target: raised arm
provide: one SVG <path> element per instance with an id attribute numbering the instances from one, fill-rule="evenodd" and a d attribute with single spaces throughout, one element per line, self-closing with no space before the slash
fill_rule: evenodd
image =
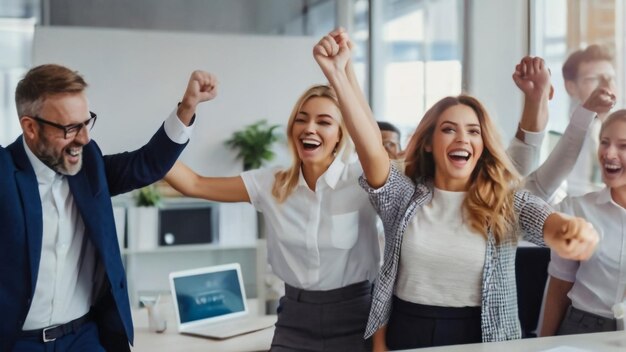
<path id="1" fill-rule="evenodd" d="M 196 108 L 199 103 L 211 100 L 217 95 L 217 90 L 218 82 L 215 76 L 205 71 L 195 70 L 191 75 L 185 92 L 177 110 L 177 115 L 183 124 L 184 123 L 187 127 L 192 123 L 192 119 L 195 113 Z"/>
<path id="2" fill-rule="evenodd" d="M 187 197 L 202 198 L 213 201 L 224 202 L 250 202 L 250 198 L 245 186 L 243 180 L 240 176 L 230 177 L 204 177 L 197 174 L 187 166 L 178 160 L 167 174 L 164 179 L 175 189 Z"/>
<path id="3" fill-rule="evenodd" d="M 341 111 L 348 130 L 354 142 L 366 178 L 369 185 L 375 188 L 381 187 L 386 181 L 389 174 L 389 158 L 382 144 L 380 132 L 368 109 L 362 106 L 368 103 L 363 103 L 364 99 L 359 98 L 361 93 L 357 83 L 350 79 L 347 68 L 351 53 L 349 48 L 348 41 L 334 31 L 320 40 L 313 50 L 314 57 L 337 94 Z"/>
<path id="4" fill-rule="evenodd" d="M 545 65 L 544 60 L 538 57 L 527 57 L 523 58 L 516 67 L 512 77 L 514 82 L 524 95 L 524 106 L 516 134 L 507 151 L 510 158 L 520 174 L 526 176 L 536 168 L 538 164 L 540 149 L 548 119 L 548 101 L 552 98 L 554 90 L 550 82 L 550 74 L 548 69 Z"/>
<path id="5" fill-rule="evenodd" d="M 583 104 L 575 110 L 563 135 L 544 163 L 536 170 L 528 176 L 525 182 L 525 188 L 546 201 L 550 201 L 556 191 L 560 185 L 567 177 L 573 169 L 581 150 L 590 125 L 595 117 L 599 114 L 606 113 L 614 106 L 616 99 L 615 95 L 605 86 L 597 88 Z"/>

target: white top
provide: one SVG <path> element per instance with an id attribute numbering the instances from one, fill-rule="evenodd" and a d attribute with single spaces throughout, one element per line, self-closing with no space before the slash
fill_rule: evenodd
<path id="1" fill-rule="evenodd" d="M 68 182 L 66 177 L 55 172 L 40 161 L 24 142 L 24 148 L 37 177 L 42 209 L 43 222 L 42 249 L 34 297 L 22 329 L 27 330 L 40 329 L 52 325 L 65 323 L 82 316 L 89 311 L 95 296 L 95 284 L 103 278 L 96 276 L 96 260 L 95 249 L 90 241 L 85 235 L 84 223 L 70 191 Z M 172 141 L 182 144 L 187 142 L 191 129 L 180 122 L 174 111 L 165 123 L 165 132 Z"/>
<path id="2" fill-rule="evenodd" d="M 399 269 L 396 283 L 395 294 L 403 300 L 420 304 L 450 307 L 474 307 L 481 306 L 481 290 L 486 248 L 486 241 L 480 233 L 474 231 L 462 217 L 462 204 L 467 192 L 451 192 L 435 188 L 431 203 L 419 209 L 407 227 L 402 243 Z"/>
<path id="3" fill-rule="evenodd" d="M 548 270 L 549 274 L 559 279 L 575 283 L 568 295 L 572 301 L 574 307 L 582 310 L 609 318 L 613 318 L 612 305 L 624 301 L 624 294 L 626 290 L 626 226 L 626 210 L 612 200 L 609 189 L 605 188 L 601 191 L 590 193 L 580 197 L 569 197 L 559 204 L 560 211 L 569 214 L 583 217 L 593 224 L 601 238 L 594 254 L 589 260 L 582 262 L 562 259 L 552 251 L 551 260 Z"/>
<path id="4" fill-rule="evenodd" d="M 583 143 L 582 149 L 571 172 L 567 178 L 567 183 L 565 187 L 566 191 L 569 196 L 580 196 L 593 191 L 597 191 L 600 187 L 597 186 L 597 182 L 601 182 L 601 177 L 599 173 L 600 168 L 597 156 L 597 151 L 599 144 L 599 134 L 602 122 L 598 119 L 594 119 L 589 127 Z"/>
<path id="5" fill-rule="evenodd" d="M 539 164 L 541 145 L 545 135 L 545 130 L 538 132 L 531 132 L 520 128 L 524 135 L 524 142 L 515 137 L 511 141 L 507 150 L 507 154 L 518 171 L 522 176 L 526 176 L 536 169 Z"/>
<path id="6" fill-rule="evenodd" d="M 572 171 L 578 159 L 580 153 L 584 152 L 583 147 L 583 142 L 588 134 L 588 131 L 595 118 L 596 113 L 580 106 L 573 112 L 570 122 L 559 141 L 544 163 L 536 170 L 527 177 L 525 181 L 525 187 L 533 193 L 548 202 L 556 203 L 557 193 L 563 182 Z"/>
<path id="7" fill-rule="evenodd" d="M 277 169 L 259 169 L 245 172 L 241 175 L 252 203 L 264 216 L 267 236 L 268 260 L 277 276 L 291 286 L 311 290 L 328 290 L 342 287 L 365 280 L 374 281 L 377 276 L 379 260 L 379 250 L 376 227 L 377 215 L 369 201 L 367 193 L 362 190 L 358 183 L 358 177 L 363 173 L 357 159 L 346 163 L 338 156 L 316 183 L 316 192 L 309 189 L 301 173 L 295 190 L 282 204 L 278 203 L 271 193 Z"/>

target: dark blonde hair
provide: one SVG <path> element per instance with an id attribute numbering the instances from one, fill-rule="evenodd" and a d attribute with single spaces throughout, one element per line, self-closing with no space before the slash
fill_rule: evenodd
<path id="1" fill-rule="evenodd" d="M 622 122 L 626 122 L 626 109 L 621 109 L 615 111 L 608 116 L 607 117 L 603 123 L 602 123 L 599 135 L 600 139 L 607 127 L 615 122 L 621 121 Z"/>
<path id="2" fill-rule="evenodd" d="M 272 189 L 272 194 L 280 204 L 292 193 L 298 182 L 302 161 L 299 156 L 291 133 L 296 118 L 303 106 L 309 99 L 319 97 L 328 99 L 334 103 L 337 107 L 339 106 L 338 99 L 334 90 L 329 85 L 315 85 L 305 91 L 296 102 L 290 116 L 287 127 L 287 135 L 288 147 L 292 157 L 292 165 L 287 169 L 279 171 L 275 174 L 275 180 Z M 341 150 L 346 142 L 348 134 L 342 118 L 338 116 L 340 119 L 339 123 L 340 127 L 341 138 L 335 150 Z"/>
<path id="3" fill-rule="evenodd" d="M 18 117 L 29 116 L 33 117 L 38 115 L 46 98 L 53 95 L 67 93 L 79 93 L 85 90 L 87 85 L 82 76 L 66 67 L 54 64 L 48 64 L 35 67 L 29 70 L 26 74 L 23 79 L 18 82 L 15 93 L 15 99 Z"/>
<path id="4" fill-rule="evenodd" d="M 514 203 L 514 192 L 520 181 L 520 177 L 505 153 L 497 131 L 484 106 L 476 99 L 467 95 L 462 95 L 455 97 L 447 97 L 434 104 L 425 114 L 411 138 L 406 153 L 406 175 L 413 180 L 433 181 L 436 166 L 431 152 L 426 152 L 426 147 L 432 144 L 432 139 L 439 118 L 444 111 L 453 106 L 462 105 L 470 107 L 475 113 L 479 120 L 484 149 L 470 177 L 470 185 L 463 203 L 463 210 L 472 228 L 487 237 L 488 230 L 491 230 L 498 243 L 514 232 L 512 227 L 515 222 Z"/>

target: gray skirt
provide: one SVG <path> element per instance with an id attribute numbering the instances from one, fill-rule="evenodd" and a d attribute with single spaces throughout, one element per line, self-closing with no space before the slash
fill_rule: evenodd
<path id="1" fill-rule="evenodd" d="M 577 309 L 570 305 L 562 322 L 557 332 L 557 335 L 563 335 L 578 334 L 599 332 L 616 331 L 616 320 L 612 318 L 608 318 Z"/>
<path id="2" fill-rule="evenodd" d="M 271 352 L 301 351 L 371 351 L 371 341 L 363 338 L 371 304 L 371 296 L 372 286 L 367 280 L 341 288 L 325 291 L 314 291 L 302 290 L 285 284 L 285 295 L 281 298 L 277 312 L 278 316 L 271 348 Z"/>

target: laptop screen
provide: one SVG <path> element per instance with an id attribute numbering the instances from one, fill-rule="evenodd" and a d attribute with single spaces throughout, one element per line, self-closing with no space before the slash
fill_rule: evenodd
<path id="1" fill-rule="evenodd" d="M 246 311 L 245 294 L 243 290 L 239 263 L 198 269 L 170 274 L 172 293 L 174 298 L 179 320 L 181 327 L 186 324 L 198 322 L 205 322 L 221 320 L 225 318 L 243 315 Z"/>

